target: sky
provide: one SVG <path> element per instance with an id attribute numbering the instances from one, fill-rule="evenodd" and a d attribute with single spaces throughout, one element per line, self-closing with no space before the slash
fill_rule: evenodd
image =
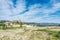
<path id="1" fill-rule="evenodd" d="M 24 22 L 31 22 L 44 23 L 60 23 L 60 0 L 0 0 L 0 20 L 20 20 Z"/>

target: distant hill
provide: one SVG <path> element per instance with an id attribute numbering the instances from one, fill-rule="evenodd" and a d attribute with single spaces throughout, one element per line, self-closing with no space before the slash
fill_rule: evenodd
<path id="1" fill-rule="evenodd" d="M 60 26 L 60 23 L 40 23 L 28 22 L 23 22 L 23 24 L 31 25 L 42 26 Z M 0 20 L 0 23 L 10 22 L 12 21 L 4 20 Z"/>
<path id="2" fill-rule="evenodd" d="M 0 20 L 0 23 L 10 22 L 8 20 Z"/>
<path id="3" fill-rule="evenodd" d="M 27 24 L 30 25 L 28 24 L 32 25 L 43 26 L 60 26 L 60 23 L 25 23 L 23 24 Z"/>

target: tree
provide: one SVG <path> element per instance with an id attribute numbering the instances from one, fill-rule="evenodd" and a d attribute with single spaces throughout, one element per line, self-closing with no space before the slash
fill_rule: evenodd
<path id="1" fill-rule="evenodd" d="M 60 24 L 58 25 L 59 27 L 60 25 Z"/>
<path id="2" fill-rule="evenodd" d="M 0 27 L 1 25 L 3 30 L 7 28 L 5 24 L 0 24 Z"/>
<path id="3" fill-rule="evenodd" d="M 20 21 L 15 21 L 15 23 L 20 25 L 20 28 L 22 28 L 23 23 Z"/>
<path id="4" fill-rule="evenodd" d="M 20 24 L 21 29 L 23 24 L 21 21 Z"/>

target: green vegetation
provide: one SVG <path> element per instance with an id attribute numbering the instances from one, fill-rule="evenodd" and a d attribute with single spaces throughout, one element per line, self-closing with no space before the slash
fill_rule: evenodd
<path id="1" fill-rule="evenodd" d="M 45 29 L 41 29 L 43 30 L 40 29 L 36 30 L 32 30 L 38 32 L 42 32 L 42 33 L 46 32 L 48 37 L 47 40 L 60 40 L 60 31 L 56 31 Z"/>
<path id="2" fill-rule="evenodd" d="M 20 21 L 16 21 L 12 23 L 19 24 L 20 26 L 21 29 L 23 24 L 21 21 Z"/>
<path id="3" fill-rule="evenodd" d="M 6 30 L 5 29 L 7 28 L 5 24 L 0 24 L 0 29 Z"/>
<path id="4" fill-rule="evenodd" d="M 0 29 L 6 30 L 7 29 L 13 29 L 24 28 L 25 30 L 26 27 L 21 26 L 24 24 L 20 21 L 0 21 L 1 22 L 0 25 Z M 13 25 L 20 25 L 15 27 Z M 3 23 L 2 24 L 2 22 L 3 22 Z M 6 22 L 7 22 L 7 23 L 6 24 Z"/>
<path id="5" fill-rule="evenodd" d="M 2 23 L 0 24 L 0 30 L 3 30 L 0 32 L 0 40 L 10 40 L 10 37 L 12 40 L 22 40 L 23 38 L 24 40 L 60 40 L 60 31 L 54 31 L 49 29 L 36 29 L 36 28 L 32 27 L 32 29 L 27 28 L 26 26 L 23 26 L 23 23 L 18 21 L 10 22 L 9 23 L 12 23 L 12 26 L 11 25 L 9 25 L 8 26 L 6 24 Z M 3 37 L 1 36 L 2 33 Z M 12 30 L 14 30 L 12 31 Z M 60 25 L 59 25 L 60 26 Z M 9 26 L 9 27 L 8 27 Z M 34 28 L 34 29 L 33 28 Z M 16 30 L 17 29 L 17 30 Z M 26 37 L 26 38 L 25 37 Z M 18 39 L 19 38 L 19 39 Z M 24 39 L 25 38 L 25 39 Z"/>
<path id="6" fill-rule="evenodd" d="M 24 40 L 60 40 L 60 31 L 54 31 L 49 29 L 37 29 L 37 30 L 31 30 L 31 29 L 28 29 L 27 28 L 25 30 L 22 30 L 23 28 L 26 28 L 24 27 L 22 28 L 21 30 L 15 30 L 15 31 L 12 31 L 11 30 L 9 31 L 9 30 L 7 30 L 5 31 L 3 30 L 3 32 L 2 31 L 0 32 L 0 36 L 1 34 L 4 34 L 4 36 L 2 38 L 0 37 L 1 40 L 4 40 L 5 39 L 5 40 L 10 40 L 10 38 L 14 40 L 22 40 L 23 38 Z M 10 28 L 10 29 L 16 29 L 16 28 L 19 29 L 19 28 L 16 27 Z M 26 38 L 25 38 L 26 35 Z M 5 35 L 5 34 L 7 34 Z M 8 29 L 9 29 L 9 28 Z M 10 34 L 10 35 L 9 35 Z M 14 36 L 13 35 L 14 35 Z M 15 39 L 16 38 L 16 39 Z M 25 38 L 25 39 L 24 38 Z"/>

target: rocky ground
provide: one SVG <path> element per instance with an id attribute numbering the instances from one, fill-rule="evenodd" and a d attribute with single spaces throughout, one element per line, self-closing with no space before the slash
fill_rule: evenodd
<path id="1" fill-rule="evenodd" d="M 0 40 L 60 40 L 60 29 L 56 28 L 58 29 L 54 28 L 51 28 L 43 27 L 30 27 L 32 28 L 28 28 L 22 29 L 23 28 L 15 29 L 9 30 L 11 29 L 4 30 L 0 30 Z"/>

